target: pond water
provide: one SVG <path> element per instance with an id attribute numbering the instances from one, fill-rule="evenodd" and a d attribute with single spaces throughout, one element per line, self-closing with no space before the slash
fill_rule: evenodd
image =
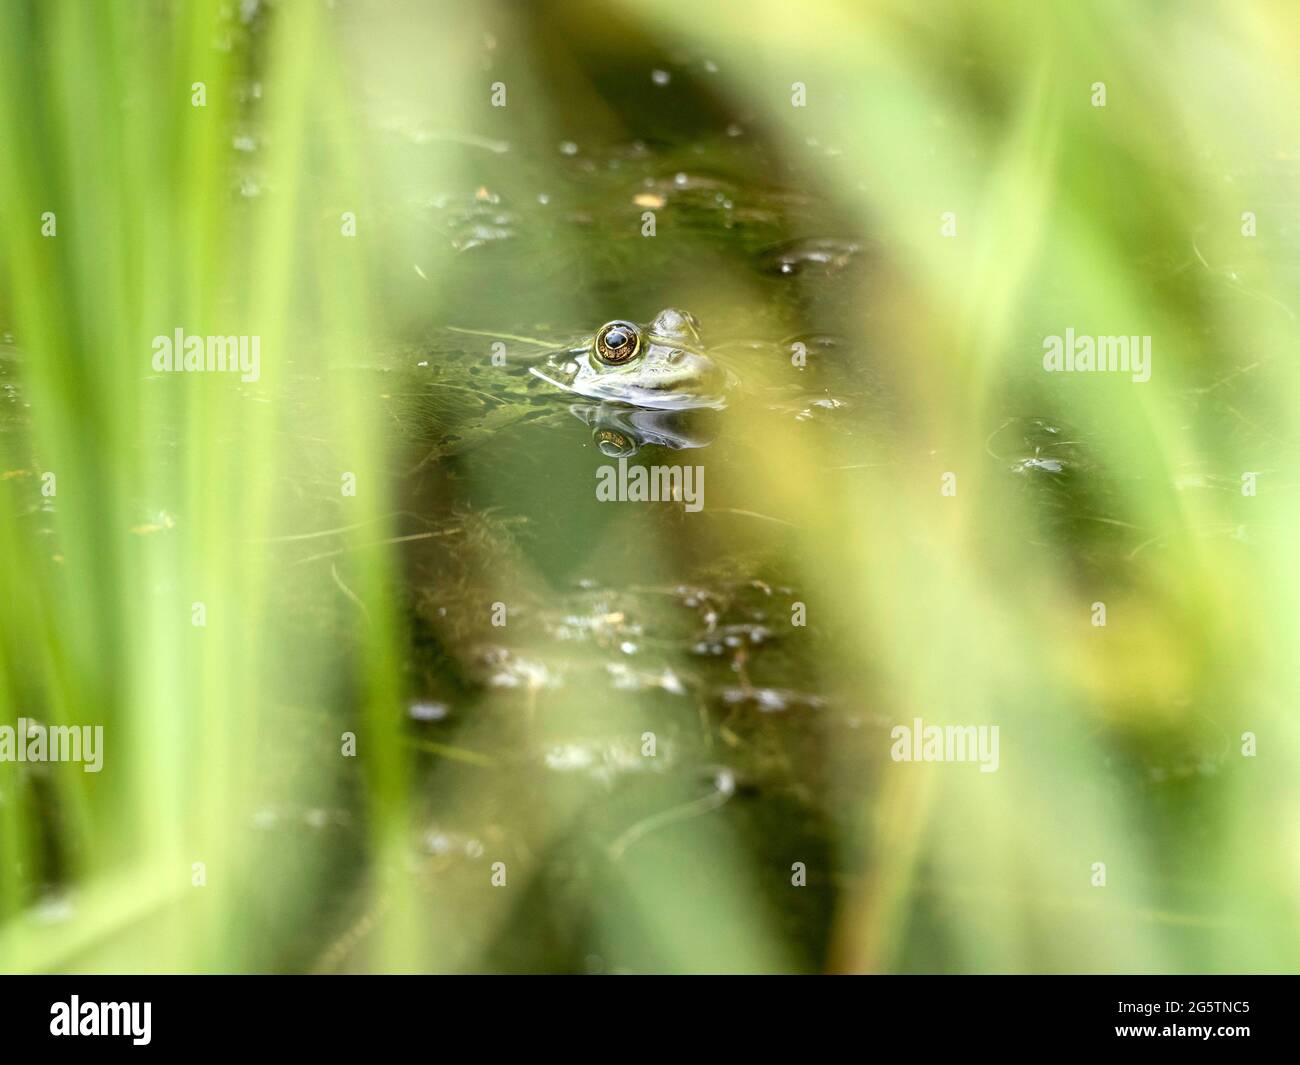
<path id="1" fill-rule="evenodd" d="M 489 969 L 639 970 L 667 965 L 656 920 L 627 902 L 626 882 L 671 879 L 698 898 L 725 874 L 752 882 L 751 910 L 779 929 L 783 966 L 823 968 L 840 892 L 860 882 L 862 867 L 835 863 L 833 842 L 853 824 L 862 790 L 887 751 L 892 709 L 867 660 L 845 672 L 858 638 L 809 605 L 805 532 L 839 517 L 767 487 L 792 471 L 771 467 L 773 438 L 786 441 L 813 495 L 872 493 L 872 474 L 897 462 L 900 448 L 923 448 L 893 392 L 889 331 L 872 314 L 897 279 L 889 248 L 855 226 L 818 179 L 818 164 L 835 146 L 780 147 L 738 115 L 720 115 L 700 72 L 678 72 L 670 83 L 677 99 L 642 133 L 645 96 L 628 102 L 620 137 L 604 139 L 574 121 L 571 138 L 538 144 L 518 129 L 451 136 L 387 115 L 374 129 L 378 155 L 395 173 L 420 174 L 451 151 L 465 160 L 456 181 L 413 185 L 382 221 L 394 307 L 426 306 L 368 352 L 355 384 L 381 400 L 394 441 L 391 492 L 400 503 L 405 614 L 413 638 L 406 669 L 419 827 L 406 876 L 431 900 L 471 899 L 496 859 L 529 869 L 529 894 L 498 933 L 485 932 L 490 916 L 468 905 L 449 925 L 428 930 L 423 948 L 443 958 L 473 954 Z M 674 306 L 699 319 L 701 349 L 733 375 L 725 410 L 649 411 L 570 394 L 528 372 L 553 353 L 587 343 L 604 321 L 645 323 Z M 989 424 L 988 465 L 999 476 L 1060 503 L 1048 509 L 1105 550 L 1108 540 L 1085 520 L 1099 504 L 1075 434 L 1025 408 Z M 609 477 L 663 466 L 692 471 L 698 499 L 611 500 L 599 490 Z M 378 934 L 372 882 L 362 904 L 343 905 L 326 969 L 361 965 L 362 936 Z M 847 779 L 828 770 L 832 758 L 858 762 L 859 775 Z M 798 866 L 815 870 L 801 892 L 789 891 Z"/>
<path id="2" fill-rule="evenodd" d="M 744 885 L 718 922 L 743 936 L 746 919 L 778 930 L 779 952 L 753 964 L 818 969 L 829 963 L 833 914 L 870 873 L 870 857 L 837 854 L 887 754 L 895 704 L 859 634 L 814 603 L 807 580 L 834 560 L 808 558 L 809 536 L 830 543 L 856 535 L 837 499 L 858 496 L 886 514 L 894 502 L 875 476 L 937 448 L 915 405 L 953 400 L 940 386 L 929 396 L 902 396 L 889 299 L 907 279 L 901 255 L 838 201 L 821 174 L 838 145 L 784 142 L 711 86 L 707 60 L 646 54 L 600 97 L 616 118 L 588 122 L 582 100 L 554 99 L 545 124 L 506 109 L 454 134 L 378 102 L 366 112 L 375 165 L 407 183 L 382 209 L 382 270 L 391 317 L 353 371 L 357 388 L 379 399 L 391 434 L 390 494 L 399 502 L 404 614 L 412 639 L 405 671 L 418 826 L 403 879 L 455 919 L 429 930 L 419 949 L 498 970 L 638 971 L 667 965 L 652 885 L 674 881 L 674 898 L 701 898 L 724 876 Z M 1039 525 L 988 530 L 1069 571 L 1141 581 L 1138 554 L 1151 546 L 1150 531 L 1113 518 L 1114 476 L 1090 444 L 1109 430 L 1102 418 L 1081 429 L 1042 412 L 1035 387 L 1012 379 L 987 419 L 982 470 L 1041 515 Z M 528 371 L 556 353 L 583 347 L 605 321 L 648 323 L 668 307 L 699 320 L 699 348 L 733 380 L 724 410 L 644 410 L 566 392 Z M 1092 767 L 1103 804 L 1156 787 L 1168 804 L 1223 765 L 1225 737 L 1216 726 L 1104 756 Z M 364 965 L 364 935 L 378 935 L 384 894 L 367 879 L 361 904 L 348 899 L 332 918 L 341 935 L 318 963 L 329 969 Z M 468 905 L 496 862 L 528 870 L 528 896 L 507 916 Z M 696 494 L 676 501 L 625 499 L 636 468 L 673 467 Z M 943 907 L 918 909 L 912 965 L 942 965 Z M 1038 336 L 1025 341 L 1024 381 L 1039 374 Z M 1175 283 L 1172 264 L 1152 263 L 1156 283 Z M 789 891 L 800 867 L 813 870 L 801 892 Z M 807 494 L 771 487 L 801 478 Z M 613 501 L 600 488 L 613 476 L 621 487 Z"/>

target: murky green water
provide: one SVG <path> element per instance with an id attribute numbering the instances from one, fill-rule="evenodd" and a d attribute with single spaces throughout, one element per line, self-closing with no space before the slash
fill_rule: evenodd
<path id="1" fill-rule="evenodd" d="M 819 871 L 792 904 L 787 875 L 754 875 L 758 905 L 804 969 L 825 966 L 832 913 L 867 870 L 838 862 L 831 842 L 851 832 L 862 786 L 827 771 L 829 757 L 879 764 L 893 718 L 888 691 L 871 686 L 872 663 L 837 671 L 857 639 L 808 611 L 797 531 L 818 517 L 764 493 L 760 439 L 786 433 L 814 463 L 809 482 L 871 494 L 873 472 L 927 445 L 911 411 L 893 394 L 887 300 L 902 267 L 888 246 L 852 225 L 818 177 L 832 145 L 781 146 L 710 94 L 706 69 L 680 69 L 657 110 L 629 100 L 621 136 L 587 128 L 575 109 L 571 139 L 531 142 L 529 124 L 457 137 L 387 113 L 368 118 L 380 166 L 418 176 L 447 151 L 469 160 L 455 182 L 410 180 L 405 199 L 387 205 L 381 222 L 391 303 L 409 317 L 382 322 L 352 374 L 391 416 L 391 492 L 401 503 L 402 601 L 412 640 L 405 670 L 418 825 L 403 876 L 432 900 L 478 889 L 493 858 L 537 871 L 506 927 L 486 935 L 474 910 L 428 933 L 426 949 L 452 955 L 486 938 L 496 944 L 480 962 L 490 969 L 634 970 L 658 968 L 657 935 L 617 901 L 627 878 L 650 870 L 708 888 L 706 853 L 719 847 L 747 870 L 788 870 L 795 860 Z M 725 411 L 649 414 L 560 393 L 527 373 L 528 365 L 615 317 L 645 322 L 666 306 L 698 314 L 706 348 L 739 378 Z M 988 422 L 987 467 L 1031 496 L 1050 522 L 1044 542 L 1025 529 L 1024 550 L 1050 552 L 1084 572 L 1108 572 L 1142 545 L 1142 531 L 1107 519 L 1108 474 L 1090 454 L 1088 439 L 1104 427 L 1066 427 L 1017 396 L 1013 382 L 1002 417 Z M 606 502 L 596 496 L 600 472 L 621 454 L 629 465 L 689 465 L 703 472 L 703 507 L 694 513 L 679 502 Z M 325 906 L 338 937 L 322 959 L 314 936 L 303 954 L 327 969 L 362 965 L 365 937 L 380 934 L 385 893 L 372 883 Z M 1120 786 L 1141 788 L 1215 772 L 1224 750 L 1213 737 L 1096 769 Z M 916 967 L 937 966 L 943 912 L 920 910 Z M 286 545 L 282 558 L 311 572 L 334 564 L 312 545 Z M 629 928 L 616 946 L 592 930 L 613 921 Z"/>
<path id="2" fill-rule="evenodd" d="M 527 903 L 513 917 L 531 934 L 502 934 L 492 968 L 654 968 L 654 936 L 638 937 L 611 960 L 581 932 L 602 880 L 626 875 L 626 860 L 681 862 L 680 825 L 738 849 L 751 860 L 825 854 L 834 806 L 821 765 L 825 744 L 852 742 L 881 723 L 861 699 L 839 702 L 816 666 L 826 632 L 791 620 L 804 611 L 790 533 L 799 520 L 736 483 L 755 460 L 752 434 L 771 421 L 805 434 L 827 465 L 860 476 L 863 436 L 888 440 L 887 401 L 874 387 L 861 338 L 845 335 L 846 298 L 864 284 L 869 262 L 862 241 L 836 224 L 834 213 L 763 182 L 762 147 L 742 134 L 722 140 L 657 145 L 593 144 L 557 147 L 559 163 L 545 187 L 520 181 L 517 155 L 485 153 L 479 189 L 410 207 L 410 225 L 426 225 L 458 244 L 442 323 L 362 377 L 361 387 L 382 388 L 404 456 L 392 472 L 408 513 L 402 520 L 411 631 L 411 743 L 429 754 L 419 780 L 428 821 L 413 848 L 429 891 L 445 889 L 446 876 L 481 877 L 488 854 L 554 832 L 554 843 Z M 544 349 L 506 338 L 505 366 L 492 363 L 493 339 L 449 332 L 442 325 L 564 342 L 618 316 L 644 322 L 666 305 L 694 309 L 712 271 L 753 288 L 736 318 L 702 320 L 705 348 L 740 378 L 726 411 L 649 412 L 564 395 L 525 372 Z M 600 469 L 620 465 L 692 467 L 699 504 L 599 500 Z M 807 966 L 816 965 L 832 906 L 824 883 L 791 915 Z M 572 821 L 541 827 L 527 791 L 539 773 L 556 778 Z M 642 236 L 638 197 L 673 223 L 670 233 Z M 546 312 L 557 288 L 578 296 L 564 319 Z M 805 371 L 790 368 L 797 343 L 809 354 Z"/>
<path id="3" fill-rule="evenodd" d="M 382 120 L 373 135 L 394 170 L 421 173 L 421 157 L 453 150 L 469 155 L 471 178 L 452 185 L 414 186 L 383 220 L 394 306 L 429 305 L 413 322 L 385 322 L 353 372 L 356 387 L 378 397 L 391 416 L 393 497 L 401 501 L 402 600 L 412 642 L 405 670 L 419 823 L 402 876 L 432 900 L 478 890 L 494 858 L 538 870 L 508 926 L 486 936 L 473 909 L 427 934 L 426 949 L 452 955 L 485 937 L 497 944 L 481 962 L 490 969 L 645 970 L 665 964 L 652 922 L 623 911 L 626 880 L 648 869 L 709 889 L 707 854 L 716 847 L 747 870 L 789 870 L 795 860 L 819 871 L 791 905 L 788 875 L 754 875 L 759 911 L 779 929 L 797 968 L 823 967 L 837 893 L 831 842 L 852 822 L 859 785 L 827 771 L 829 752 L 878 762 L 892 718 L 882 696 L 828 665 L 847 652 L 833 627 L 808 609 L 796 531 L 812 517 L 764 494 L 759 439 L 790 432 L 817 462 L 810 479 L 858 492 L 895 455 L 899 410 L 877 365 L 890 357 L 885 333 L 864 328 L 875 291 L 890 284 L 889 250 L 850 226 L 817 180 L 818 145 L 792 157 L 741 121 L 682 122 L 692 90 L 675 87 L 678 110 L 652 137 L 602 140 L 593 135 L 537 146 L 506 138 L 451 142 L 414 122 Z M 560 393 L 526 372 L 548 348 L 562 346 L 614 317 L 643 322 L 672 305 L 700 315 L 705 348 L 739 378 L 725 411 L 645 413 Z M 1055 426 L 1015 417 L 995 435 L 1006 475 L 1067 499 L 1076 446 Z M 333 945 L 323 954 L 312 936 L 303 958 L 328 969 L 361 965 L 366 937 L 382 934 L 385 892 L 369 882 L 325 905 Z M 598 500 L 599 470 L 627 464 L 702 469 L 703 504 Z M 284 562 L 317 572 L 338 560 L 312 543 L 282 546 Z M 628 927 L 616 947 L 593 929 L 611 921 Z M 436 274 L 420 265 L 431 247 L 451 250 Z M 656 233 L 646 236 L 644 210 L 655 212 Z M 360 823 L 357 810 L 339 812 L 344 824 Z"/>

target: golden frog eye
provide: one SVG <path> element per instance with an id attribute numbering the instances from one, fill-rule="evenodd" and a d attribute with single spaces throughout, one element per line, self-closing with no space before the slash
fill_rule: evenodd
<path id="1" fill-rule="evenodd" d="M 601 361 L 611 364 L 625 363 L 637 354 L 640 344 L 640 334 L 636 326 L 629 322 L 619 320 L 608 323 L 601 327 L 596 337 L 596 354 Z"/>

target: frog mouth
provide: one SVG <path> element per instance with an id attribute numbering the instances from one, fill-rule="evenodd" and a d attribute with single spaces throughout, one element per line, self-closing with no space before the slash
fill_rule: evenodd
<path id="1" fill-rule="evenodd" d="M 678 389 L 662 384 L 638 382 L 632 374 L 606 373 L 597 375 L 585 374 L 587 353 L 585 349 L 571 351 L 555 353 L 543 363 L 528 368 L 532 375 L 563 391 L 590 399 L 653 410 L 683 410 L 701 408 L 723 409 L 726 405 L 723 393 L 733 379 L 733 375 L 722 371 L 717 372 L 717 388 L 702 393 L 685 388 Z"/>
<path id="2" fill-rule="evenodd" d="M 579 358 L 585 353 L 585 349 L 570 349 L 566 351 L 555 352 L 548 356 L 543 363 L 530 366 L 529 371 L 532 375 L 564 391 L 577 392 L 574 383 L 582 368 Z"/>

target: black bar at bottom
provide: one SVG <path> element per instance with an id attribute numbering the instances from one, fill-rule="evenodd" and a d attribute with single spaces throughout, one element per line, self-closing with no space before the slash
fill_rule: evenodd
<path id="1" fill-rule="evenodd" d="M 1034 977 L 848 977 L 827 984 L 806 978 L 696 978 L 677 983 L 625 977 L 619 982 L 420 976 L 318 977 L 288 976 L 96 976 L 5 977 L 0 983 L 0 1024 L 9 1061 L 18 1049 L 51 1050 L 61 1043 L 92 1051 L 111 1042 L 134 1051 L 278 1049 L 339 1053 L 392 1046 L 394 1041 L 436 1049 L 484 1039 L 494 1049 L 514 1041 L 535 1050 L 605 1046 L 610 1051 L 662 1038 L 663 1049 L 760 1039 L 769 1051 L 782 1044 L 811 1053 L 830 1035 L 842 1034 L 865 1053 L 902 1038 L 920 1048 L 1038 1049 L 1108 1047 L 1183 1049 L 1199 1045 L 1221 1051 L 1295 1049 L 1294 978 L 1254 976 Z"/>

